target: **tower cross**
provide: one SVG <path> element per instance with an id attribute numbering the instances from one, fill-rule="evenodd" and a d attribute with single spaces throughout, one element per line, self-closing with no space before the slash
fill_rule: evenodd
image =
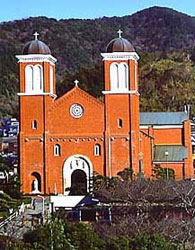
<path id="1" fill-rule="evenodd" d="M 78 86 L 79 81 L 77 79 L 74 81 L 76 87 L 77 86 Z"/>
<path id="2" fill-rule="evenodd" d="M 33 35 L 35 36 L 35 40 L 38 40 L 39 33 L 35 32 Z"/>
<path id="3" fill-rule="evenodd" d="M 121 37 L 122 39 L 122 35 L 123 31 L 119 29 L 117 33 L 118 33 L 120 39 Z"/>

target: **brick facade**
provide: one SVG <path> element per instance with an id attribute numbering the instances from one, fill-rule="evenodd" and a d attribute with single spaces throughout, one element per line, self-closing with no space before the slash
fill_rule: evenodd
<path id="1" fill-rule="evenodd" d="M 90 186 L 91 178 L 94 172 L 110 177 L 118 175 L 116 174 L 126 168 L 132 168 L 135 177 L 141 172 L 147 178 L 151 179 L 153 174 L 153 169 L 155 165 L 154 158 L 154 145 L 181 145 L 187 148 L 188 153 L 187 157 L 180 162 L 170 162 L 162 160 L 159 165 L 164 168 L 168 167 L 174 169 L 176 179 L 193 178 L 193 173 L 190 134 L 190 123 L 187 118 L 180 126 L 174 128 L 170 126 L 155 129 L 155 126 L 148 124 L 144 126 L 140 123 L 138 82 L 138 55 L 134 52 L 116 52 L 103 54 L 105 78 L 104 103 L 98 100 L 81 89 L 76 85 L 68 92 L 59 98 L 56 98 L 55 73 L 55 60 L 52 56 L 42 55 L 24 55 L 18 56 L 20 68 L 20 91 L 19 95 L 20 103 L 20 167 L 21 189 L 23 193 L 28 194 L 38 190 L 43 194 L 50 194 L 54 193 L 65 194 L 69 194 L 73 173 L 78 170 L 82 171 L 86 177 L 87 181 L 87 191 L 90 191 Z M 39 65 L 42 70 L 43 88 L 38 92 L 27 92 L 26 84 L 28 76 L 25 70 L 28 65 L 33 69 L 34 65 Z M 121 72 L 126 72 L 128 86 L 125 86 L 126 90 L 122 90 L 112 91 L 110 66 L 115 63 L 118 68 L 118 65 L 123 68 Z M 35 178 L 39 183 L 37 188 L 34 183 Z"/>

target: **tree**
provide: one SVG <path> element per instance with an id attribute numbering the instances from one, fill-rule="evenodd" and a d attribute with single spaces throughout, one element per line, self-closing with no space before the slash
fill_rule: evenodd
<path id="1" fill-rule="evenodd" d="M 153 170 L 153 176 L 157 179 L 162 179 L 166 180 L 167 179 L 174 180 L 175 178 L 175 174 L 173 169 L 166 167 L 167 168 L 162 168 L 160 165 L 156 164 Z"/>
<path id="2" fill-rule="evenodd" d="M 0 157 L 0 172 L 4 173 L 5 178 L 6 176 L 5 183 L 8 183 L 9 177 L 9 168 L 10 170 L 8 163 L 8 161 L 4 158 L 1 156 Z"/>
<path id="3" fill-rule="evenodd" d="M 133 179 L 133 169 L 131 168 L 125 168 L 124 170 L 119 172 L 117 175 L 121 177 L 124 181 L 129 181 Z"/>
<path id="4" fill-rule="evenodd" d="M 38 249 L 69 250 L 78 250 L 76 249 L 85 250 L 87 249 L 91 250 L 100 249 L 105 244 L 100 238 L 93 230 L 91 226 L 83 223 L 71 223 L 55 218 L 48 223 L 44 226 L 41 226 L 35 230 L 29 232 L 24 235 L 24 242 L 33 246 L 39 247 Z"/>
<path id="5" fill-rule="evenodd" d="M 11 166 L 7 159 L 0 156 L 0 172 L 3 172 L 5 174 L 6 178 L 5 183 L 4 183 L 1 185 L 0 186 L 2 190 L 13 198 L 19 199 L 21 198 L 20 187 L 20 183 L 19 176 L 15 174 L 11 175 L 8 173 L 11 171 L 13 171 Z"/>

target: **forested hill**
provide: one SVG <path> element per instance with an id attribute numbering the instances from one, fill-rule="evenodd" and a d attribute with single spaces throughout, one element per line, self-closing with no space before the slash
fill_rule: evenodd
<path id="1" fill-rule="evenodd" d="M 119 28 L 123 30 L 123 36 L 132 42 L 138 52 L 140 50 L 147 52 L 155 51 L 176 50 L 191 48 L 195 45 L 195 18 L 186 15 L 168 8 L 157 7 L 153 7 L 129 16 L 108 18 L 106 17 L 92 20 L 86 19 L 87 20 L 79 19 L 57 20 L 45 17 L 31 18 L 10 22 L 1 23 L 0 28 L 0 52 L 4 54 L 11 49 L 11 53 L 20 54 L 23 46 L 29 40 L 33 39 L 32 33 L 37 30 L 40 34 L 39 39 L 47 43 L 51 49 L 54 56 L 58 58 L 59 64 L 58 68 L 60 72 L 65 68 L 74 69 L 81 65 L 87 65 L 96 62 L 100 60 L 100 52 L 104 51 L 107 44 L 111 39 L 117 36 L 116 32 Z"/>
<path id="2" fill-rule="evenodd" d="M 53 54 L 58 60 L 57 66 L 58 92 L 60 94 L 64 93 L 70 86 L 75 78 L 81 80 L 82 87 L 96 96 L 100 95 L 103 85 L 101 66 L 101 58 L 100 53 L 105 51 L 105 47 L 109 41 L 117 36 L 116 32 L 119 28 L 123 30 L 123 37 L 131 41 L 135 47 L 137 52 L 142 56 L 140 71 L 141 78 L 142 102 L 142 110 L 170 110 L 181 109 L 184 102 L 189 102 L 189 93 L 193 93 L 192 80 L 189 75 L 189 72 L 193 71 L 193 50 L 195 46 L 195 18 L 168 8 L 156 7 L 152 7 L 128 16 L 120 17 L 105 17 L 91 20 L 89 19 L 66 19 L 57 21 L 55 19 L 44 17 L 31 18 L 9 22 L 0 23 L 0 116 L 12 115 L 17 112 L 17 100 L 16 95 L 18 84 L 18 66 L 14 55 L 21 54 L 23 46 L 26 42 L 33 39 L 32 34 L 36 31 L 40 34 L 39 39 L 46 43 L 50 48 Z M 169 81 L 172 81 L 171 85 L 174 90 L 175 84 L 181 84 L 182 98 L 176 89 L 173 95 L 171 103 L 164 102 L 162 89 L 169 89 Z M 183 88 L 188 89 L 188 94 L 184 95 Z M 171 78 L 172 72 L 177 76 L 173 79 Z M 158 68 L 152 63 L 157 62 Z M 182 72 L 181 76 L 178 72 Z"/>

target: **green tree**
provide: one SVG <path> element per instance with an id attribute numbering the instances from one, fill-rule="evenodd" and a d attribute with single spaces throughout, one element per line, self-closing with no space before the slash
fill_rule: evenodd
<path id="1" fill-rule="evenodd" d="M 117 175 L 121 177 L 124 181 L 129 181 L 133 179 L 133 169 L 131 168 L 125 168 L 124 170 L 119 172 Z"/>
<path id="2" fill-rule="evenodd" d="M 5 182 L 0 186 L 2 190 L 13 198 L 19 199 L 21 198 L 20 187 L 20 183 L 19 176 L 14 174 L 12 175 L 9 174 L 10 171 L 13 171 L 12 166 L 10 166 L 10 164 L 7 159 L 0 156 L 0 172 L 3 172 L 6 177 Z"/>
<path id="3" fill-rule="evenodd" d="M 164 168 L 159 165 L 155 165 L 154 169 L 153 170 L 153 176 L 157 179 L 162 179 L 167 180 L 165 179 L 174 180 L 175 178 L 175 174 L 173 169 L 169 168 L 168 167 Z"/>
<path id="4" fill-rule="evenodd" d="M 38 247 L 37 249 L 70 250 L 84 250 L 88 249 L 91 250 L 100 249 L 104 246 L 104 242 L 100 238 L 93 230 L 91 226 L 83 223 L 69 223 L 56 218 L 44 226 L 42 226 L 37 229 L 33 231 L 30 231 L 24 235 L 24 240 L 25 244 L 29 244 L 33 247 Z"/>
<path id="5" fill-rule="evenodd" d="M 177 250 L 181 249 L 179 245 L 167 241 L 163 236 L 156 234 L 151 235 L 147 234 L 143 234 L 139 235 L 133 239 L 131 239 L 130 245 L 130 249 L 135 250 L 148 250 L 146 249 L 155 250 Z"/>

